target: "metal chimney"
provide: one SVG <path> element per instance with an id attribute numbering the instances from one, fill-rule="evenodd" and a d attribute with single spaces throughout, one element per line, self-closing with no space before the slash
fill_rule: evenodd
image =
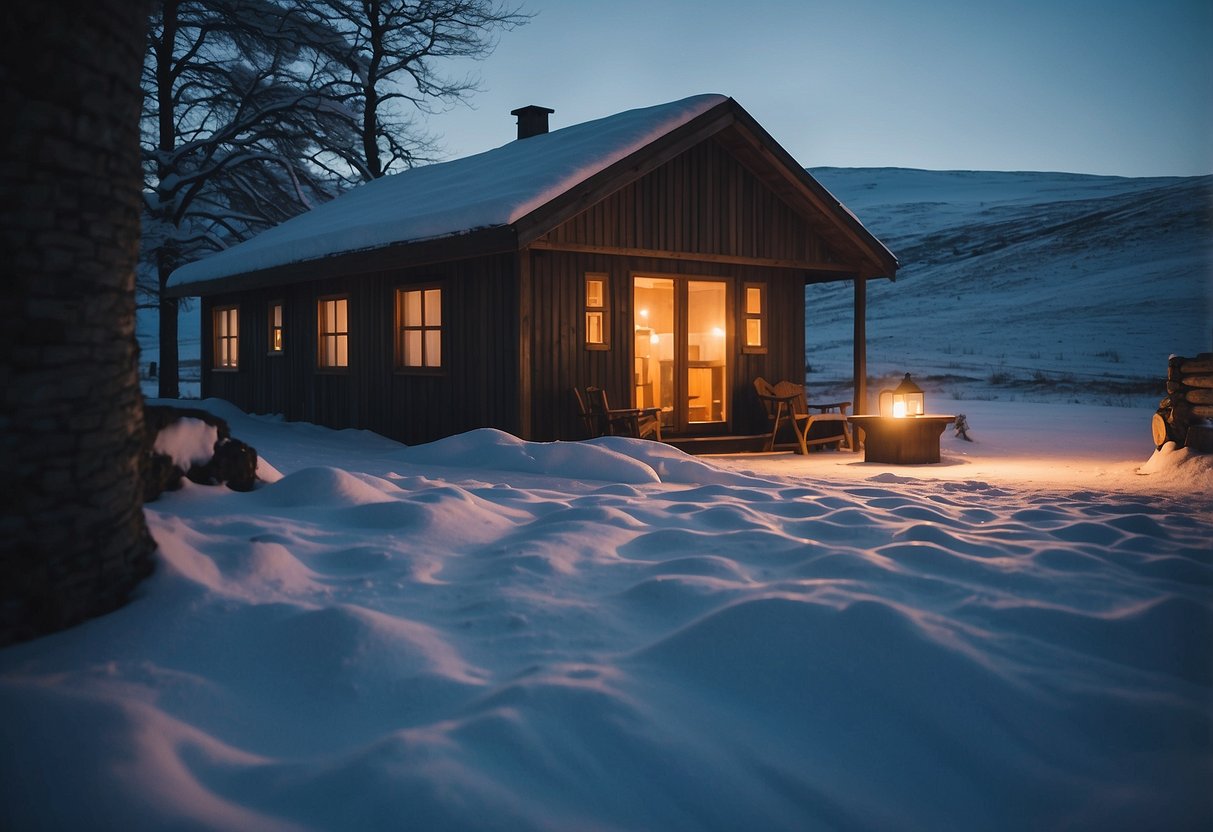
<path id="1" fill-rule="evenodd" d="M 548 116 L 555 111 L 548 108 L 532 105 L 510 111 L 512 115 L 517 116 L 518 140 L 525 139 L 537 135 L 549 133 Z"/>

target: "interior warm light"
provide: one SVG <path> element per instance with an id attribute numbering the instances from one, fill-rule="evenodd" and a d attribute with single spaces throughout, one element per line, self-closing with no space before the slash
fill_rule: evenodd
<path id="1" fill-rule="evenodd" d="M 660 343 L 660 336 L 656 333 L 652 333 L 650 336 L 650 343 L 655 345 Z"/>
<path id="2" fill-rule="evenodd" d="M 894 401 L 892 407 L 892 415 L 896 418 L 902 418 L 906 416 L 906 403 L 903 401 Z"/>
<path id="3" fill-rule="evenodd" d="M 639 316 L 643 319 L 647 319 L 649 315 L 649 310 L 646 308 L 641 308 L 638 312 Z"/>
<path id="4" fill-rule="evenodd" d="M 712 333 L 715 337 L 722 338 L 725 336 L 725 332 L 723 328 L 717 326 L 712 329 Z"/>

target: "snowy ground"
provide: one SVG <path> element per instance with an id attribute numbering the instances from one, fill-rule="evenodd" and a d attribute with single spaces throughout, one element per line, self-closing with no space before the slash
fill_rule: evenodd
<path id="1" fill-rule="evenodd" d="M 74 630 L 0 651 L 0 827 L 74 829 L 1208 829 L 1213 823 L 1213 581 L 1213 459 L 1150 452 L 1147 410 L 963 401 L 976 443 L 946 437 L 940 466 L 877 466 L 845 452 L 692 459 L 664 446 L 621 439 L 535 445 L 485 430 L 410 449 L 371 434 L 244 416 L 222 403 L 207 402 L 265 457 L 268 483 L 249 495 L 191 484 L 147 507 L 160 565 L 130 606 Z"/>

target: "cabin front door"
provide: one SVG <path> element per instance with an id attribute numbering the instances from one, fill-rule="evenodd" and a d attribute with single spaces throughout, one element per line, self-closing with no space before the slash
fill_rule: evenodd
<path id="1" fill-rule="evenodd" d="M 728 284 L 726 280 L 680 277 L 639 276 L 634 276 L 634 407 L 661 407 L 663 432 L 694 434 L 724 433 L 729 415 L 727 386 L 731 337 L 728 310 Z"/>

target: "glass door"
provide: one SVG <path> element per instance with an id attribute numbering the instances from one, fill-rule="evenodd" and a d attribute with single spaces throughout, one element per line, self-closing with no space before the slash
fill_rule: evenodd
<path id="1" fill-rule="evenodd" d="M 725 423 L 727 414 L 726 380 L 727 376 L 727 343 L 726 284 L 721 281 L 689 280 L 686 284 L 686 309 L 687 323 L 685 347 L 685 371 L 687 398 L 687 421 L 691 427 L 708 423 Z"/>
<path id="2" fill-rule="evenodd" d="M 675 428 L 677 415 L 675 411 L 676 393 L 674 388 L 676 376 L 674 370 L 676 317 L 675 310 L 675 285 L 673 279 L 636 276 L 634 280 L 634 380 L 635 386 L 634 407 L 661 407 L 662 429 Z"/>
<path id="3" fill-rule="evenodd" d="M 728 397 L 727 390 L 729 346 L 726 281 L 680 278 L 636 276 L 634 280 L 634 407 L 660 407 L 663 428 L 675 432 L 723 429 L 728 417 Z"/>

